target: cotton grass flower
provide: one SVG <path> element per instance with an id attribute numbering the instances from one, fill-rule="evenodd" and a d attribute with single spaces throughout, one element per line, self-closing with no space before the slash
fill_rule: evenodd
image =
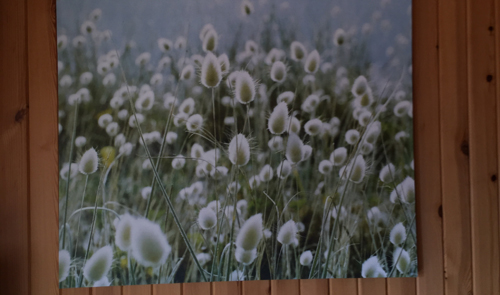
<path id="1" fill-rule="evenodd" d="M 390 195 L 390 200 L 393 204 L 394 203 L 399 199 L 404 203 L 413 203 L 415 199 L 415 184 L 414 180 L 410 177 L 406 177 L 402 182 L 397 185 Z"/>
<path id="2" fill-rule="evenodd" d="M 250 146 L 248 141 L 246 137 L 242 134 L 237 134 L 239 135 L 234 136 L 229 145 L 228 152 L 230 161 L 234 165 L 242 166 L 247 164 L 250 159 Z"/>
<path id="3" fill-rule="evenodd" d="M 145 267 L 151 267 L 155 268 L 164 264 L 171 251 L 171 248 L 166 238 L 159 225 L 146 219 L 139 219 L 133 224 L 131 232 L 131 252 L 135 260 L 141 265 Z"/>
<path id="4" fill-rule="evenodd" d="M 277 176 L 283 179 L 287 178 L 291 173 L 292 171 L 292 167 L 290 161 L 286 160 L 285 160 L 281 162 L 276 169 Z"/>
<path id="5" fill-rule="evenodd" d="M 189 64 L 185 66 L 182 71 L 181 74 L 180 78 L 183 80 L 191 80 L 195 75 L 195 70 L 193 66 L 194 65 Z"/>
<path id="6" fill-rule="evenodd" d="M 301 265 L 304 266 L 310 266 L 313 260 L 313 256 L 311 251 L 307 250 L 309 251 L 305 251 L 300 255 L 300 259 L 299 260 Z"/>
<path id="7" fill-rule="evenodd" d="M 198 216 L 198 225 L 204 230 L 208 230 L 212 228 L 216 225 L 217 221 L 217 217 L 215 212 L 211 209 L 207 208 L 202 208 L 199 213 Z"/>
<path id="8" fill-rule="evenodd" d="M 138 113 L 134 114 L 129 117 L 129 122 L 128 122 L 130 127 L 132 128 L 136 128 L 137 127 L 136 124 L 139 125 L 143 123 L 144 121 L 144 116 L 142 114 Z"/>
<path id="9" fill-rule="evenodd" d="M 321 174 L 326 175 L 327 175 L 331 173 L 333 169 L 333 167 L 332 163 L 328 160 L 322 160 L 319 164 L 318 170 Z"/>
<path id="10" fill-rule="evenodd" d="M 410 269 L 411 265 L 411 258 L 408 252 L 401 248 L 398 248 L 394 251 L 393 256 L 393 266 L 395 266 L 399 272 L 403 274 L 407 274 Z"/>
<path id="11" fill-rule="evenodd" d="M 157 42 L 158 44 L 159 49 L 163 52 L 167 52 L 171 50 L 173 47 L 173 43 L 171 40 L 164 38 L 159 38 Z"/>
<path id="12" fill-rule="evenodd" d="M 273 110 L 273 111 L 270 116 L 268 122 L 268 130 L 273 134 L 281 134 L 287 130 L 288 114 L 288 108 L 286 103 L 284 102 L 280 102 Z"/>
<path id="13" fill-rule="evenodd" d="M 313 148 L 309 145 L 304 145 L 302 148 L 302 153 L 303 157 L 302 161 L 304 161 L 310 158 L 312 154 Z"/>
<path id="14" fill-rule="evenodd" d="M 116 122 L 111 122 L 106 128 L 106 133 L 111 137 L 113 137 L 117 135 L 120 129 L 119 124 Z"/>
<path id="15" fill-rule="evenodd" d="M 412 108 L 412 106 L 411 102 L 407 101 L 401 101 L 396 104 L 393 110 L 395 116 L 398 117 L 404 117 L 402 116 L 408 115 Z"/>
<path id="16" fill-rule="evenodd" d="M 341 46 L 345 43 L 346 39 L 346 34 L 344 30 L 339 28 L 339 29 L 336 30 L 333 37 L 333 41 L 336 46 Z"/>
<path id="17" fill-rule="evenodd" d="M 267 55 L 265 59 L 265 63 L 268 65 L 272 65 L 274 62 L 282 60 L 285 56 L 285 52 L 282 50 L 276 48 L 272 48 Z"/>
<path id="18" fill-rule="evenodd" d="M 145 53 L 142 53 L 136 58 L 135 63 L 136 65 L 141 67 L 146 65 L 150 62 L 151 56 L 152 55 L 148 52 L 143 52 Z"/>
<path id="19" fill-rule="evenodd" d="M 307 134 L 311 136 L 314 136 L 319 135 L 322 129 L 322 124 L 321 120 L 317 119 L 311 119 L 304 125 L 304 129 Z"/>
<path id="20" fill-rule="evenodd" d="M 301 128 L 301 124 L 299 120 L 295 117 L 289 117 L 289 119 L 287 123 L 287 131 L 289 132 L 293 132 L 298 134 L 300 132 Z"/>
<path id="21" fill-rule="evenodd" d="M 79 169 L 79 165 L 75 163 L 71 163 L 71 165 L 67 163 L 64 163 L 62 169 L 61 167 L 60 175 L 61 179 L 68 180 L 68 176 L 72 179 L 77 176 Z"/>
<path id="22" fill-rule="evenodd" d="M 361 75 L 362 76 L 358 76 L 355 80 L 352 87 L 352 94 L 357 97 L 363 96 L 368 90 L 369 88 L 368 83 L 365 77 Z"/>
<path id="23" fill-rule="evenodd" d="M 274 62 L 271 68 L 270 75 L 271 79 L 275 82 L 279 83 L 283 83 L 285 81 L 286 77 L 287 71 L 286 67 L 284 63 L 280 61 L 275 61 L 277 62 Z"/>
<path id="24" fill-rule="evenodd" d="M 255 99 L 256 89 L 255 83 L 249 73 L 245 71 L 240 71 L 236 76 L 235 85 L 235 89 L 234 91 L 235 97 L 239 102 L 243 104 L 247 104 L 251 102 Z"/>
<path id="25" fill-rule="evenodd" d="M 198 114 L 193 114 L 195 115 L 190 116 L 187 121 L 186 124 L 188 131 L 193 132 L 199 131 L 202 129 L 203 125 L 203 118 L 202 116 Z"/>
<path id="26" fill-rule="evenodd" d="M 345 166 L 345 170 L 344 172 L 342 168 L 340 171 L 340 176 L 347 177 L 353 182 L 356 183 L 361 183 L 363 180 L 366 174 L 366 163 L 362 155 L 358 155 L 354 161 L 349 163 Z"/>
<path id="27" fill-rule="evenodd" d="M 278 233 L 277 240 L 282 244 L 285 246 L 292 244 L 296 238 L 296 237 L 298 230 L 296 224 L 293 220 L 290 220 L 284 224 L 280 229 Z"/>
<path id="28" fill-rule="evenodd" d="M 181 155 L 177 155 L 173 160 L 172 162 L 172 166 L 175 170 L 179 170 L 183 168 L 186 162 L 185 157 Z"/>
<path id="29" fill-rule="evenodd" d="M 211 29 L 206 32 L 204 36 L 203 41 L 202 47 L 205 52 L 212 52 L 216 50 L 218 45 L 218 36 L 217 32 L 213 29 Z"/>
<path id="30" fill-rule="evenodd" d="M 113 120 L 112 116 L 109 114 L 104 114 L 100 116 L 98 120 L 98 124 L 101 128 L 105 128 L 108 124 L 112 122 Z"/>
<path id="31" fill-rule="evenodd" d="M 285 102 L 287 104 L 291 104 L 293 101 L 295 97 L 295 93 L 291 91 L 286 91 L 277 96 L 277 103 Z"/>
<path id="32" fill-rule="evenodd" d="M 358 131 L 354 129 L 349 129 L 345 134 L 345 140 L 348 144 L 353 145 L 354 145 L 359 141 L 360 137 L 359 131 Z"/>
<path id="33" fill-rule="evenodd" d="M 222 78 L 222 74 L 221 65 L 217 57 L 212 53 L 208 52 L 204 59 L 203 63 L 201 67 L 201 82 L 205 87 L 210 88 L 214 88 L 218 86 Z"/>
<path id="34" fill-rule="evenodd" d="M 368 125 L 368 126 L 365 132 L 365 142 L 372 143 L 370 144 L 375 144 L 376 141 L 382 130 L 381 125 L 382 124 L 378 121 L 375 121 Z"/>
<path id="35" fill-rule="evenodd" d="M 151 186 L 146 186 L 141 189 L 141 194 L 142 198 L 146 200 L 151 196 L 152 188 Z"/>
<path id="36" fill-rule="evenodd" d="M 99 159 L 98 160 L 98 155 L 95 149 L 91 148 L 85 152 L 81 158 L 79 164 L 78 168 L 81 174 L 88 175 L 92 174 L 97 171 Z"/>
<path id="37" fill-rule="evenodd" d="M 69 252 L 66 250 L 60 250 L 59 253 L 59 277 L 58 275 L 59 282 L 63 282 L 68 277 L 70 269 L 71 260 Z"/>
<path id="38" fill-rule="evenodd" d="M 229 71 L 230 67 L 230 62 L 228 57 L 227 54 L 222 54 L 217 58 L 219 63 L 222 74 L 222 75 L 226 75 Z"/>
<path id="39" fill-rule="evenodd" d="M 79 80 L 81 85 L 82 84 L 84 86 L 88 85 L 92 80 L 93 78 L 93 74 L 90 72 L 85 72 L 81 74 Z"/>
<path id="40" fill-rule="evenodd" d="M 317 50 L 315 50 L 308 54 L 306 61 L 305 59 L 305 61 L 304 70 L 308 73 L 313 74 L 317 72 L 320 66 L 320 56 Z"/>
<path id="41" fill-rule="evenodd" d="M 136 219 L 128 214 L 120 215 L 120 219 L 116 226 L 115 241 L 116 246 L 121 250 L 126 252 L 130 250 L 131 244 L 131 230 L 133 225 Z"/>
<path id="42" fill-rule="evenodd" d="M 216 167 L 210 171 L 210 177 L 211 177 L 216 180 L 222 179 L 222 178 L 226 177 L 229 171 L 227 167 L 223 166 L 218 166 Z"/>
<path id="43" fill-rule="evenodd" d="M 276 152 L 282 151 L 284 148 L 283 142 L 283 138 L 279 136 L 273 136 L 268 142 L 268 146 L 271 151 Z"/>
<path id="44" fill-rule="evenodd" d="M 89 260 L 85 264 L 83 268 L 83 274 L 86 279 L 91 282 L 100 280 L 107 275 L 112 265 L 113 253 L 111 246 L 104 246 L 95 252 Z"/>
<path id="45" fill-rule="evenodd" d="M 368 259 L 362 264 L 362 270 L 361 274 L 363 278 L 373 278 L 386 277 L 387 275 L 380 264 L 377 257 L 373 256 Z"/>
<path id="46" fill-rule="evenodd" d="M 390 239 L 391 243 L 395 246 L 399 246 L 405 242 L 406 238 L 406 230 L 403 224 L 401 223 L 397 223 L 393 228 L 390 233 Z"/>
<path id="47" fill-rule="evenodd" d="M 254 7 L 252 3 L 251 2 L 247 0 L 243 0 L 241 4 L 241 11 L 244 16 L 248 16 L 249 15 L 254 11 Z"/>
<path id="48" fill-rule="evenodd" d="M 380 180 L 385 183 L 391 183 L 394 181 L 395 171 L 395 166 L 391 163 L 390 163 L 386 165 L 380 170 L 379 177 Z"/>
<path id="49" fill-rule="evenodd" d="M 299 61 L 303 59 L 307 56 L 307 51 L 302 43 L 301 43 L 297 41 L 293 41 L 291 44 L 290 48 L 291 50 L 291 58 L 296 61 Z"/>
<path id="50" fill-rule="evenodd" d="M 261 183 L 260 177 L 259 175 L 255 175 L 249 178 L 249 186 L 251 190 L 253 190 L 259 187 Z"/>
<path id="51" fill-rule="evenodd" d="M 320 103 L 320 99 L 317 95 L 313 94 L 311 94 L 305 99 L 301 106 L 301 108 L 304 112 L 309 113 L 313 113 L 316 109 L 319 103 Z"/>
<path id="52" fill-rule="evenodd" d="M 288 161 L 295 164 L 300 162 L 303 158 L 302 150 L 304 145 L 302 141 L 297 134 L 293 133 L 290 133 L 288 138 L 286 150 L 286 157 Z"/>
<path id="53" fill-rule="evenodd" d="M 179 112 L 189 115 L 190 115 L 194 112 L 195 108 L 195 103 L 194 99 L 189 97 L 189 98 L 184 99 L 180 106 L 179 107 Z"/>
<path id="54" fill-rule="evenodd" d="M 235 257 L 238 262 L 243 264 L 244 265 L 248 265 L 252 263 L 255 259 L 257 256 L 257 250 L 256 248 L 247 251 L 242 248 L 238 247 L 237 246 L 235 253 Z"/>
<path id="55" fill-rule="evenodd" d="M 259 174 L 259 178 L 264 182 L 269 182 L 273 177 L 273 171 L 272 167 L 268 164 L 264 165 L 266 166 L 263 166 Z"/>
<path id="56" fill-rule="evenodd" d="M 87 144 L 87 139 L 83 136 L 78 136 L 75 140 L 75 146 L 80 148 L 81 147 L 85 146 L 86 142 Z"/>
<path id="57" fill-rule="evenodd" d="M 235 244 L 240 248 L 244 249 L 245 251 L 249 251 L 255 249 L 258 245 L 263 235 L 263 225 L 262 214 L 259 213 L 254 215 L 249 218 L 245 222 L 242 226 L 236 238 Z"/>

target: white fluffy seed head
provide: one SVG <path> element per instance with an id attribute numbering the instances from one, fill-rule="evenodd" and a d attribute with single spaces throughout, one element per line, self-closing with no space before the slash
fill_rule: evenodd
<path id="1" fill-rule="evenodd" d="M 306 133 L 312 136 L 316 136 L 316 135 L 320 134 L 320 133 L 322 129 L 322 124 L 323 124 L 320 119 L 311 119 L 304 125 L 304 129 Z"/>
<path id="2" fill-rule="evenodd" d="M 307 50 L 305 48 L 303 44 L 297 41 L 293 41 L 291 44 L 291 58 L 296 61 L 299 61 L 305 58 L 307 54 Z"/>
<path id="3" fill-rule="evenodd" d="M 317 107 L 320 102 L 320 98 L 316 95 L 315 94 L 311 94 L 305 99 L 301 106 L 301 108 L 304 112 L 309 113 L 311 113 L 315 111 Z"/>
<path id="4" fill-rule="evenodd" d="M 166 238 L 159 225 L 146 219 L 139 219 L 133 224 L 131 232 L 131 245 L 132 255 L 139 264 L 145 267 L 151 267 L 155 268 L 164 264 L 171 251 L 171 248 Z"/>
<path id="5" fill-rule="evenodd" d="M 219 62 L 222 74 L 225 75 L 229 72 L 230 66 L 230 62 L 228 57 L 227 54 L 221 54 L 218 58 L 218 62 Z"/>
<path id="6" fill-rule="evenodd" d="M 217 217 L 215 211 L 209 208 L 202 208 L 199 213 L 198 216 L 198 225 L 204 230 L 208 230 L 212 228 L 216 225 L 217 221 Z"/>
<path id="7" fill-rule="evenodd" d="M 115 243 L 121 251 L 128 251 L 130 250 L 131 242 L 131 230 L 133 225 L 136 219 L 128 214 L 125 214 L 121 216 L 119 221 L 116 226 L 115 241 Z"/>
<path id="8" fill-rule="evenodd" d="M 404 203 L 413 203 L 415 199 L 415 183 L 412 177 L 406 177 L 401 183 L 397 185 L 395 189 L 391 192 L 390 196 L 390 200 L 393 204 L 394 203 L 396 202 L 398 198 Z"/>
<path id="9" fill-rule="evenodd" d="M 341 46 L 345 43 L 346 35 L 345 31 L 342 29 L 340 28 L 336 30 L 333 37 L 333 41 L 336 46 Z"/>
<path id="10" fill-rule="evenodd" d="M 331 162 L 328 160 L 322 160 L 319 164 L 318 170 L 321 174 L 326 175 L 330 174 L 332 172 L 333 168 L 332 162 Z"/>
<path id="11" fill-rule="evenodd" d="M 370 144 L 375 144 L 376 141 L 381 132 L 381 124 L 379 121 L 375 121 L 368 125 L 367 130 L 364 132 L 366 133 L 365 138 L 365 142 L 372 143 Z"/>
<path id="12" fill-rule="evenodd" d="M 66 250 L 60 250 L 59 253 L 59 282 L 63 281 L 68 277 L 70 269 L 71 260 L 69 252 Z"/>
<path id="13" fill-rule="evenodd" d="M 288 132 L 299 133 L 301 129 L 301 124 L 299 120 L 295 117 L 289 117 L 289 119 L 287 123 Z"/>
<path id="14" fill-rule="evenodd" d="M 409 115 L 412 109 L 412 105 L 411 102 L 407 101 L 399 101 L 395 106 L 393 110 L 396 117 L 402 117 L 406 115 Z"/>
<path id="15" fill-rule="evenodd" d="M 360 153 L 364 155 L 366 155 L 372 152 L 374 148 L 373 144 L 367 142 L 363 142 L 360 146 Z"/>
<path id="16" fill-rule="evenodd" d="M 280 102 L 273 110 L 273 111 L 270 116 L 268 122 L 268 127 L 269 131 L 273 134 L 281 134 L 287 130 L 288 114 L 288 108 L 286 103 L 284 102 Z"/>
<path id="17" fill-rule="evenodd" d="M 237 247 L 235 253 L 235 257 L 238 262 L 243 264 L 244 265 L 248 265 L 252 263 L 255 259 L 257 256 L 257 249 L 255 248 L 251 250 L 248 250 L 248 251 L 240 247 Z"/>
<path id="18" fill-rule="evenodd" d="M 303 252 L 300 257 L 300 264 L 303 266 L 307 266 L 311 265 L 313 258 L 312 252 L 308 250 L 308 251 Z"/>
<path id="19" fill-rule="evenodd" d="M 165 38 L 159 38 L 157 42 L 158 44 L 159 49 L 164 52 L 167 52 L 171 50 L 173 46 L 173 42 L 172 41 Z"/>
<path id="20" fill-rule="evenodd" d="M 131 128 L 135 128 L 137 127 L 136 124 L 141 125 L 144 121 L 145 120 L 143 115 L 139 113 L 135 113 L 137 114 L 132 114 L 129 118 L 129 125 Z"/>
<path id="21" fill-rule="evenodd" d="M 306 72 L 312 74 L 316 73 L 320 66 L 320 56 L 317 50 L 314 50 L 308 55 L 306 60 L 305 63 L 304 68 Z"/>
<path id="22" fill-rule="evenodd" d="M 368 91 L 369 87 L 368 83 L 365 77 L 361 75 L 362 76 L 357 77 L 354 82 L 351 90 L 353 95 L 356 97 L 360 97 L 362 96 Z"/>
<path id="23" fill-rule="evenodd" d="M 368 125 L 372 117 L 371 112 L 367 111 L 363 111 L 358 117 L 358 121 L 360 125 L 365 127 L 366 126 Z"/>
<path id="24" fill-rule="evenodd" d="M 191 157 L 197 159 L 202 157 L 204 153 L 203 147 L 199 144 L 198 143 L 194 143 L 191 148 Z"/>
<path id="25" fill-rule="evenodd" d="M 99 159 L 98 161 L 98 155 L 95 149 L 91 148 L 85 152 L 81 158 L 78 166 L 79 170 L 82 174 L 89 175 L 97 171 Z"/>
<path id="26" fill-rule="evenodd" d="M 280 83 L 284 82 L 286 79 L 287 70 L 285 64 L 281 61 L 278 61 L 274 62 L 271 68 L 270 75 L 271 79 L 275 82 Z"/>
<path id="27" fill-rule="evenodd" d="M 183 101 L 179 107 L 179 112 L 189 115 L 191 115 L 194 111 L 195 106 L 195 102 L 193 98 L 189 97 L 184 100 Z"/>
<path id="28" fill-rule="evenodd" d="M 254 215 L 247 219 L 241 228 L 238 234 L 236 239 L 236 243 L 237 247 L 244 249 L 245 251 L 249 251 L 255 249 L 259 243 L 262 238 L 263 234 L 263 225 L 262 214 L 258 214 Z"/>
<path id="29" fill-rule="evenodd" d="M 303 158 L 303 154 L 302 152 L 304 144 L 297 134 L 293 133 L 290 133 L 288 138 L 286 150 L 286 156 L 288 160 L 290 162 L 295 164 L 300 162 Z"/>
<path id="30" fill-rule="evenodd" d="M 283 179 L 287 178 L 291 173 L 292 171 L 292 167 L 290 161 L 286 160 L 285 160 L 279 164 L 276 170 L 277 176 Z"/>
<path id="31" fill-rule="evenodd" d="M 116 122 L 111 122 L 106 128 L 106 130 L 107 134 L 111 137 L 113 137 L 117 135 L 120 129 L 119 124 Z"/>
<path id="32" fill-rule="evenodd" d="M 152 191 L 152 187 L 150 186 L 146 186 L 141 189 L 141 194 L 142 198 L 147 200 L 150 196 Z"/>
<path id="33" fill-rule="evenodd" d="M 366 172 L 366 163 L 362 155 L 358 155 L 355 160 L 354 163 L 350 163 L 348 164 L 345 172 L 347 177 L 349 177 L 350 181 L 354 182 L 355 183 L 361 183 L 363 180 L 365 176 Z"/>
<path id="34" fill-rule="evenodd" d="M 276 152 L 280 151 L 284 149 L 283 140 L 283 138 L 279 136 L 275 136 L 271 138 L 268 143 L 268 147 L 273 151 Z"/>
<path id="35" fill-rule="evenodd" d="M 345 134 L 345 140 L 348 144 L 353 145 L 354 145 L 358 142 L 360 138 L 360 132 L 354 129 L 349 129 Z"/>
<path id="36" fill-rule="evenodd" d="M 308 159 L 309 159 L 312 154 L 313 148 L 309 145 L 304 145 L 302 149 L 303 158 L 302 160 L 304 161 Z"/>
<path id="37" fill-rule="evenodd" d="M 394 181 L 395 171 L 395 166 L 391 163 L 390 163 L 386 165 L 380 170 L 379 177 L 380 180 L 385 183 L 391 183 Z"/>
<path id="38" fill-rule="evenodd" d="M 172 167 L 177 170 L 182 169 L 184 166 L 186 162 L 185 157 L 181 155 L 177 155 L 172 161 Z"/>
<path id="39" fill-rule="evenodd" d="M 259 175 L 255 175 L 249 178 L 249 185 L 251 190 L 255 189 L 260 186 L 261 180 Z"/>
<path id="40" fill-rule="evenodd" d="M 194 76 L 195 70 L 193 66 L 194 65 L 188 64 L 183 69 L 181 73 L 181 79 L 184 80 L 188 80 L 192 79 L 195 75 Z"/>
<path id="41" fill-rule="evenodd" d="M 256 86 L 254 81 L 248 72 L 244 71 L 239 71 L 236 76 L 235 83 L 235 87 L 234 94 L 235 92 L 235 97 L 239 102 L 243 104 L 247 104 L 251 102 L 255 99 L 256 90 Z"/>
<path id="42" fill-rule="evenodd" d="M 363 278 L 369 278 L 386 277 L 386 273 L 383 269 L 378 260 L 377 256 L 373 256 L 368 259 L 362 264 L 362 273 L 361 273 Z"/>
<path id="43" fill-rule="evenodd" d="M 268 182 L 268 181 L 272 180 L 273 176 L 273 171 L 272 167 L 268 164 L 266 164 L 261 170 L 259 174 L 259 178 L 264 182 Z"/>
<path id="44" fill-rule="evenodd" d="M 397 223 L 393 228 L 390 233 L 390 240 L 393 245 L 398 246 L 404 243 L 406 239 L 406 230 L 403 224 L 401 223 Z"/>
<path id="45" fill-rule="evenodd" d="M 198 114 L 193 114 L 195 115 L 190 116 L 187 121 L 186 124 L 188 131 L 195 132 L 201 130 L 203 126 L 203 118 L 202 116 Z"/>
<path id="46" fill-rule="evenodd" d="M 292 244 L 296 238 L 297 232 L 298 232 L 296 224 L 293 220 L 290 220 L 284 224 L 280 229 L 278 233 L 277 240 L 282 244 L 286 246 Z"/>
<path id="47" fill-rule="evenodd" d="M 398 248 L 394 251 L 393 256 L 393 266 L 395 266 L 398 270 L 400 272 L 403 274 L 407 274 L 411 267 L 411 258 L 408 252 L 401 248 Z"/>
<path id="48" fill-rule="evenodd" d="M 254 6 L 253 5 L 250 1 L 246 0 L 243 0 L 241 4 L 241 11 L 244 16 L 250 15 L 254 10 Z"/>
<path id="49" fill-rule="evenodd" d="M 347 158 L 347 149 L 343 147 L 339 147 L 332 152 L 330 156 L 330 160 L 333 164 L 335 166 L 340 166 L 344 164 Z"/>
<path id="50" fill-rule="evenodd" d="M 111 246 L 104 246 L 95 252 L 92 256 L 86 263 L 83 269 L 83 273 L 85 278 L 89 281 L 97 281 L 101 280 L 105 276 L 106 276 L 110 269 L 112 264 L 113 255 L 113 251 Z"/>
<path id="51" fill-rule="evenodd" d="M 216 50 L 218 45 L 218 36 L 217 32 L 213 29 L 210 29 L 204 34 L 202 47 L 205 52 L 211 52 Z"/>
<path id="52" fill-rule="evenodd" d="M 113 120 L 112 116 L 109 114 L 104 114 L 100 116 L 98 120 L 98 124 L 101 128 L 105 128 L 108 124 L 112 122 Z"/>
<path id="53" fill-rule="evenodd" d="M 77 176 L 78 170 L 79 170 L 78 167 L 79 165 L 75 163 L 72 163 L 71 165 L 67 163 L 65 163 L 61 169 L 60 173 L 60 177 L 65 180 L 68 180 L 68 176 L 72 179 Z"/>
<path id="54" fill-rule="evenodd" d="M 246 137 L 242 134 L 237 134 L 239 135 L 234 136 L 229 145 L 228 153 L 230 161 L 235 165 L 242 166 L 247 164 L 250 159 L 250 146 L 248 141 Z"/>
<path id="55" fill-rule="evenodd" d="M 277 97 L 277 103 L 285 102 L 287 104 L 291 104 L 293 101 L 295 97 L 295 96 L 294 92 L 290 91 L 286 91 L 282 93 Z"/>
<path id="56" fill-rule="evenodd" d="M 201 82 L 205 87 L 209 88 L 213 88 L 217 87 L 222 79 L 222 71 L 220 62 L 216 56 L 212 52 L 208 52 L 203 61 L 201 68 Z"/>

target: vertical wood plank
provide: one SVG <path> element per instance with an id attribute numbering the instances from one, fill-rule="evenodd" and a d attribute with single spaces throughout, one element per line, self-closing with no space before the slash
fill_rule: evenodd
<path id="1" fill-rule="evenodd" d="M 122 289 L 122 295 L 152 295 L 152 285 L 132 285 L 128 286 L 123 286 Z"/>
<path id="2" fill-rule="evenodd" d="M 389 278 L 391 279 L 387 279 L 387 295 L 412 295 L 416 294 L 416 279 L 414 278 Z"/>
<path id="3" fill-rule="evenodd" d="M 386 285 L 386 281 L 385 279 L 371 278 L 369 279 L 359 279 L 358 282 L 358 294 L 361 295 L 385 295 L 387 294 Z"/>
<path id="4" fill-rule="evenodd" d="M 185 295 L 210 295 L 211 293 L 211 283 L 207 282 L 203 283 L 183 283 L 182 286 L 182 294 Z"/>
<path id="5" fill-rule="evenodd" d="M 213 282 L 212 285 L 212 294 L 215 295 L 236 295 L 241 294 L 241 283 L 243 282 L 239 282 L 233 281 L 235 282 Z"/>
<path id="6" fill-rule="evenodd" d="M 242 282 L 242 295 L 251 295 L 255 294 L 262 295 L 270 295 L 271 293 L 271 288 L 270 281 L 246 281 Z"/>
<path id="7" fill-rule="evenodd" d="M 121 295 L 121 287 L 119 286 L 113 286 L 111 287 L 98 287 L 92 288 L 92 295 Z"/>
<path id="8" fill-rule="evenodd" d="M 182 285 L 178 283 L 174 284 L 169 284 L 153 285 L 153 295 L 181 295 L 182 293 Z"/>
<path id="9" fill-rule="evenodd" d="M 58 290 L 58 156 L 57 148 L 58 136 L 57 107 L 57 68 L 56 45 L 55 0 L 28 0 L 27 11 L 29 82 L 29 96 L 30 164 L 30 268 L 31 272 L 30 277 L 31 294 L 57 294 Z"/>
<path id="10" fill-rule="evenodd" d="M 470 158 L 471 204 L 473 294 L 500 294 L 500 287 L 499 220 L 498 179 L 497 130 L 496 98 L 495 67 L 495 40 L 494 36 L 495 14 L 495 0 L 467 0 L 468 35 L 468 81 L 470 132 Z"/>
<path id="11" fill-rule="evenodd" d="M 271 294 L 274 295 L 299 295 L 300 293 L 300 280 L 272 280 L 271 283 Z"/>
<path id="12" fill-rule="evenodd" d="M 414 104 L 414 137 L 416 196 L 418 259 L 419 271 L 417 281 L 417 294 L 444 294 L 443 261 L 442 222 L 440 214 L 441 210 L 441 173 L 440 162 L 441 158 L 440 147 L 439 112 L 438 37 L 438 2 L 434 0 L 424 0 L 420 1 L 413 1 L 413 60 Z"/>
<path id="13" fill-rule="evenodd" d="M 439 82 L 441 145 L 441 167 L 443 214 L 443 244 L 444 250 L 445 286 L 446 294 L 453 295 L 457 294 L 464 295 L 472 293 L 472 265 L 470 217 L 469 155 L 468 109 L 467 90 L 467 42 L 466 1 L 440 0 L 439 5 Z"/>
<path id="14" fill-rule="evenodd" d="M 29 240 L 28 197 L 29 193 L 28 180 L 29 167 L 28 156 L 28 124 L 27 87 L 26 24 L 25 1 L 0 1 L 0 38 L 2 42 L 0 49 L 0 109 L 0 200 L 2 205 L 0 209 L 0 254 L 0 281 L 2 285 L 2 293 L 9 294 L 29 294 Z"/>
<path id="15" fill-rule="evenodd" d="M 329 286 L 329 294 L 332 295 L 357 295 L 358 293 L 358 279 L 330 279 Z"/>
<path id="16" fill-rule="evenodd" d="M 328 294 L 329 292 L 329 279 L 303 279 L 305 280 L 300 280 L 300 294 L 317 294 L 319 295 L 324 294 Z"/>

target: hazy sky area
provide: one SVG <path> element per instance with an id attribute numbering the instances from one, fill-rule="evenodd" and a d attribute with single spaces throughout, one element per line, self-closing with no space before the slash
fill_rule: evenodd
<path id="1" fill-rule="evenodd" d="M 174 40 L 189 29 L 188 43 L 200 47 L 199 32 L 205 23 L 212 23 L 220 36 L 219 48 L 223 50 L 232 45 L 236 30 L 241 26 L 240 37 L 258 39 L 257 32 L 261 31 L 263 22 L 272 11 L 277 17 L 278 23 L 291 28 L 295 31 L 297 39 L 312 48 L 314 35 L 320 30 L 330 30 L 325 34 L 331 38 L 336 28 L 351 29 L 354 25 L 359 33 L 364 23 L 371 23 L 374 31 L 366 40 L 373 63 L 382 63 L 386 61 L 385 52 L 387 47 L 394 45 L 395 36 L 401 33 L 408 38 L 411 31 L 410 0 L 391 0 L 385 5 L 379 0 L 295 0 L 288 1 L 276 0 L 252 0 L 255 10 L 249 17 L 242 17 L 240 0 L 143 0 L 139 1 L 121 0 L 57 0 L 58 34 L 67 34 L 70 40 L 78 34 L 80 25 L 95 8 L 102 9 L 102 17 L 97 26 L 99 30 L 111 29 L 113 44 L 120 48 L 130 40 L 134 40 L 139 51 L 157 51 L 157 38 L 162 37 Z M 380 29 L 383 20 L 389 20 L 392 29 L 384 32 Z M 381 13 L 381 19 L 374 23 L 372 15 L 377 11 Z M 411 46 L 406 46 L 408 58 L 411 54 Z M 240 43 L 241 48 L 245 45 Z"/>

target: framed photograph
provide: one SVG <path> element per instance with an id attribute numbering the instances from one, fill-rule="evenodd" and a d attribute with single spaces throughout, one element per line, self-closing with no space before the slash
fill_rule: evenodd
<path id="1" fill-rule="evenodd" d="M 182 0 L 67 0 L 57 2 L 58 89 L 59 124 L 59 287 L 68 288 L 189 282 L 339 278 L 417 277 L 417 249 L 413 141 L 411 0 L 362 1 L 328 0 L 210 0 L 204 1 Z"/>

